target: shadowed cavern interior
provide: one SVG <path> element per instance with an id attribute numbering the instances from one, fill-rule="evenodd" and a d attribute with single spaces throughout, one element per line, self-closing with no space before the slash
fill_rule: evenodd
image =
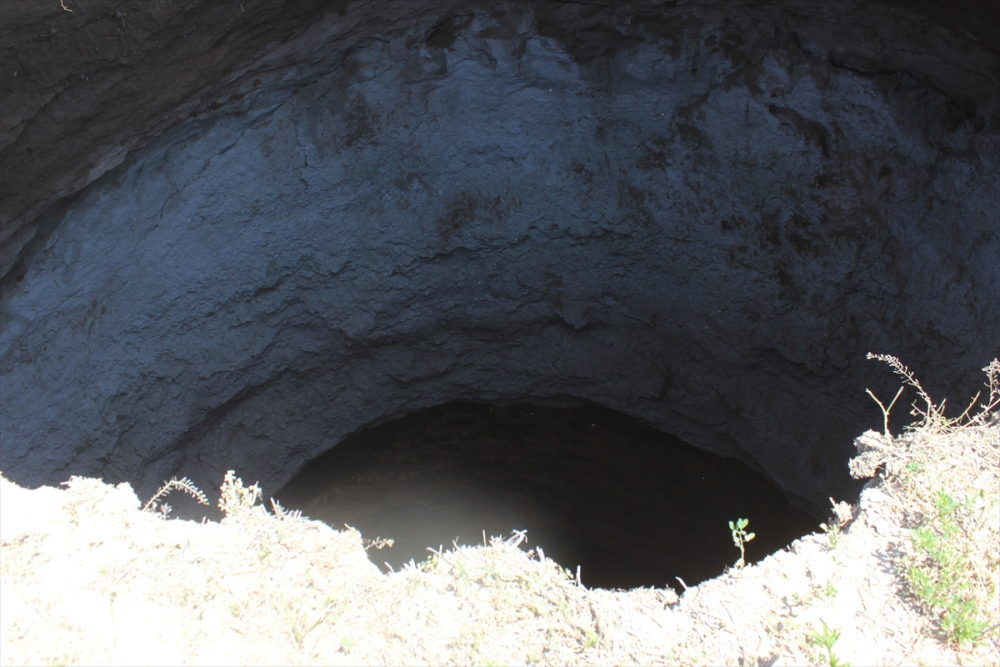
<path id="1" fill-rule="evenodd" d="M 733 2 L 319 2 L 158 3 L 93 0 L 63 10 L 58 3 L 1 3 L 0 127 L 0 423 L 3 472 L 21 485 L 57 484 L 76 474 L 130 482 L 143 498 L 175 474 L 213 490 L 229 468 L 273 495 L 316 457 L 361 430 L 456 400 L 497 404 L 566 397 L 612 409 L 713 454 L 738 460 L 777 486 L 795 507 L 817 514 L 858 492 L 845 467 L 855 435 L 882 422 L 865 389 L 890 397 L 898 385 L 885 369 L 863 359 L 867 351 L 899 355 L 934 397 L 970 397 L 978 389 L 979 369 L 998 353 L 1000 118 L 996 7 L 988 3 L 797 1 L 762 4 Z"/>
<path id="2" fill-rule="evenodd" d="M 339 529 L 348 524 L 373 541 L 380 537 L 395 540 L 391 547 L 368 547 L 369 558 L 377 565 L 399 569 L 411 559 L 417 563 L 428 557 L 428 545 L 482 544 L 494 536 L 509 538 L 514 531 L 528 531 L 522 549 L 537 548 L 572 572 L 577 565 L 584 585 L 606 588 L 673 587 L 679 590 L 720 574 L 739 558 L 727 525 L 738 518 L 753 517 L 748 530 L 756 535 L 747 548 L 746 562 L 755 562 L 817 528 L 819 520 L 791 506 L 777 487 L 737 460 L 719 458 L 607 408 L 593 405 L 558 407 L 527 403 L 498 406 L 456 402 L 431 408 L 355 434 L 305 466 L 277 495 L 278 503 Z"/>

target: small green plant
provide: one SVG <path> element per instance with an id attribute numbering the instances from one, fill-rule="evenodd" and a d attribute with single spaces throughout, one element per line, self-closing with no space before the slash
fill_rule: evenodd
<path id="1" fill-rule="evenodd" d="M 840 527 L 836 525 L 829 525 L 826 523 L 821 523 L 820 527 L 827 536 L 830 549 L 836 549 L 839 543 L 840 533 Z"/>
<path id="2" fill-rule="evenodd" d="M 851 505 L 845 502 L 838 502 L 830 498 L 833 513 L 826 523 L 821 523 L 820 527 L 827 536 L 830 549 L 834 550 L 837 548 L 843 529 L 853 518 L 853 509 Z"/>
<path id="3" fill-rule="evenodd" d="M 968 512 L 972 507 L 973 498 L 960 503 L 943 490 L 938 490 L 935 499 L 936 514 L 928 521 L 911 532 L 911 537 L 914 549 L 918 555 L 912 561 L 907 569 L 907 577 L 911 590 L 922 603 L 939 617 L 939 625 L 949 639 L 959 644 L 977 641 L 986 629 L 987 623 L 981 619 L 974 598 L 967 594 L 969 586 L 965 573 L 967 557 L 956 546 L 954 538 L 961 530 L 957 515 L 961 511 Z"/>
<path id="4" fill-rule="evenodd" d="M 735 565 L 736 569 L 742 569 L 745 565 L 745 544 L 755 538 L 755 533 L 748 533 L 744 530 L 748 524 L 749 519 L 740 518 L 735 523 L 729 520 L 729 527 L 731 531 L 734 544 L 740 549 L 741 555 Z"/>
<path id="5" fill-rule="evenodd" d="M 432 553 L 428 558 L 419 565 L 420 569 L 425 572 L 430 572 L 434 571 L 437 567 L 439 560 L 438 554 Z"/>
<path id="6" fill-rule="evenodd" d="M 587 650 L 597 645 L 600 640 L 600 636 L 592 630 L 586 630 L 585 635 L 584 646 L 584 650 Z"/>
<path id="7" fill-rule="evenodd" d="M 833 651 L 834 646 L 841 636 L 839 630 L 829 628 L 824 621 L 822 631 L 813 631 L 810 635 L 808 642 L 812 646 L 822 649 L 826 651 L 826 661 L 829 667 L 850 667 L 850 663 L 844 663 L 840 661 Z"/>

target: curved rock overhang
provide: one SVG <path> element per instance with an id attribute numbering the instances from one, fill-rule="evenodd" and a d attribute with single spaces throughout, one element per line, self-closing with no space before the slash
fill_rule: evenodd
<path id="1" fill-rule="evenodd" d="M 0 419 L 4 473 L 22 484 L 56 483 L 73 474 L 100 475 L 147 491 L 176 473 L 213 488 L 227 468 L 276 490 L 306 462 L 360 428 L 451 400 L 589 401 L 612 407 L 715 453 L 739 458 L 767 475 L 801 506 L 816 511 L 854 491 L 845 466 L 853 436 L 882 419 L 864 388 L 892 396 L 895 382 L 864 359 L 866 351 L 895 353 L 914 368 L 934 397 L 975 394 L 979 368 L 998 353 L 1000 113 L 994 10 L 922 3 L 814 2 L 385 2 L 79 2 L 2 4 L 2 311 Z"/>

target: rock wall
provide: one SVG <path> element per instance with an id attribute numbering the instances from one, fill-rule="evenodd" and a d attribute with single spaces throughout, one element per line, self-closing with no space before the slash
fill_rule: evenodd
<path id="1" fill-rule="evenodd" d="M 130 481 L 141 493 L 177 473 L 213 489 L 228 468 L 275 491 L 305 462 L 360 428 L 450 400 L 590 400 L 620 410 L 710 451 L 737 457 L 764 472 L 802 506 L 815 510 L 853 491 L 846 469 L 852 437 L 882 419 L 863 389 L 895 393 L 889 371 L 864 360 L 865 351 L 896 353 L 914 369 L 933 395 L 959 400 L 976 392 L 980 367 L 998 353 L 1000 124 L 997 51 L 907 6 L 819 2 L 775 4 L 637 2 L 605 6 L 568 3 L 217 4 L 192 1 L 169 9 L 87 3 L 49 19 L 81 21 L 62 42 L 84 53 L 91 42 L 109 50 L 104 61 L 73 65 L 50 54 L 35 17 L 4 3 L 4 34 L 24 37 L 23 50 L 3 60 L 3 255 L 0 422 L 4 473 L 21 484 L 54 483 L 76 473 Z M 46 71 L 75 80 L 36 108 Z M 129 56 L 139 65 L 112 67 Z"/>

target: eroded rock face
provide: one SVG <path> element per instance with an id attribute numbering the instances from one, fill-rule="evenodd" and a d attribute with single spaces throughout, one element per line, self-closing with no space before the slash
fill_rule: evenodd
<path id="1" fill-rule="evenodd" d="M 997 354 L 1000 148 L 996 52 L 904 8 L 817 2 L 756 9 L 720 2 L 691 6 L 646 2 L 617 7 L 456 2 L 352 5 L 272 15 L 250 2 L 250 19 L 205 14 L 205 3 L 191 2 L 163 46 L 143 51 L 164 69 L 118 80 L 104 67 L 94 83 L 118 104 L 97 119 L 138 115 L 90 134 L 83 114 L 60 141 L 71 165 L 53 164 L 47 174 L 10 159 L 31 144 L 55 146 L 39 119 L 71 115 L 70 104 L 20 113 L 13 131 L 4 106 L 4 271 L 1 361 L 3 472 L 22 484 L 56 483 L 75 473 L 131 481 L 141 493 L 177 473 L 213 489 L 228 468 L 275 491 L 307 461 L 361 427 L 450 400 L 576 399 L 613 407 L 713 452 L 738 457 L 765 473 L 802 506 L 815 510 L 852 492 L 846 469 L 853 436 L 881 419 L 863 389 L 895 393 L 888 371 L 863 360 L 868 350 L 898 354 L 914 369 L 934 396 L 974 394 L 980 367 Z M 179 36 L 189 24 L 194 34 L 222 34 L 201 62 Z"/>

